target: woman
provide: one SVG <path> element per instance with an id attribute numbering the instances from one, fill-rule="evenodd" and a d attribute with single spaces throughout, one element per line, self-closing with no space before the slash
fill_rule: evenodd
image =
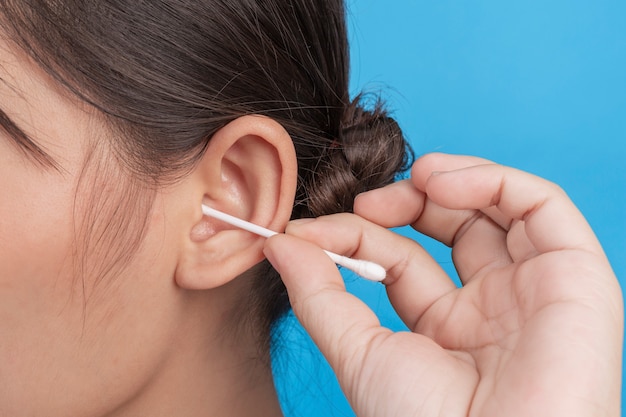
<path id="1" fill-rule="evenodd" d="M 280 413 L 269 364 L 270 325 L 289 307 L 284 285 L 262 256 L 264 240 L 201 215 L 202 203 L 278 231 L 291 219 L 349 210 L 356 193 L 392 182 L 395 174 L 406 163 L 405 142 L 395 122 L 376 103 L 367 112 L 358 101 L 348 101 L 347 50 L 343 2 L 240 2 L 222 1 L 97 2 L 44 0 L 24 2 L 0 1 L 1 36 L 0 76 L 2 204 L 1 273 L 0 416 L 200 415 L 276 415 Z"/>
<path id="2" fill-rule="evenodd" d="M 580 316 L 583 330 L 593 331 L 593 343 L 583 345 L 540 382 L 560 382 L 574 360 L 594 359 L 580 384 L 553 398 L 556 405 L 603 404 L 614 414 L 617 394 L 605 388 L 616 376 L 608 371 L 615 360 L 622 310 L 612 273 L 587 227 L 560 192 L 538 180 L 493 165 L 432 177 L 431 172 L 453 170 L 485 162 L 437 155 L 417 161 L 412 180 L 357 198 L 356 213 L 384 226 L 408 223 L 455 246 L 462 255 L 473 240 L 501 255 L 495 259 L 469 256 L 456 261 L 467 264 L 467 287 L 457 293 L 420 249 L 360 218 L 345 214 L 313 221 L 317 231 L 334 230 L 323 240 L 307 225 L 293 225 L 287 230 L 340 252 L 372 258 L 390 269 L 386 284 L 398 311 L 420 335 L 388 336 L 359 304 L 343 293 L 335 271 L 314 247 L 288 236 L 264 240 L 201 215 L 202 202 L 271 229 L 283 230 L 289 220 L 351 210 L 356 194 L 388 184 L 409 160 L 402 134 L 377 101 L 365 107 L 359 99 L 350 101 L 347 90 L 348 64 L 342 1 L 240 2 L 217 1 L 101 2 L 31 0 L 27 2 L 0 1 L 2 32 L 0 55 L 1 182 L 1 259 L 0 416 L 130 416 L 281 415 L 268 363 L 270 326 L 288 307 L 287 293 L 262 252 L 282 271 L 296 312 L 328 356 L 359 415 L 404 415 L 438 409 L 453 415 L 521 410 L 507 393 L 528 362 L 544 366 L 551 344 L 530 342 L 560 315 Z M 564 300 L 559 286 L 524 311 L 530 327 L 505 301 L 528 302 L 506 285 L 522 282 L 535 253 L 524 236 L 519 210 L 509 210 L 509 200 L 515 209 L 537 207 L 536 213 L 572 213 L 559 221 L 576 232 L 572 241 L 555 232 L 555 243 L 567 242 L 586 255 L 573 257 L 598 276 L 588 311 L 576 293 Z M 494 298 L 473 288 L 498 289 L 511 295 L 468 325 L 501 324 L 490 315 L 510 311 L 519 327 L 503 332 L 513 352 L 517 341 L 536 355 L 502 355 L 468 342 L 463 333 L 441 319 L 449 312 L 464 316 L 462 307 Z M 502 192 L 493 178 L 544 190 L 544 200 L 558 202 L 541 206 Z M 552 254 L 553 246 L 538 245 L 530 232 L 528 238 L 537 251 L 549 251 L 542 265 L 558 284 L 563 278 L 558 261 L 572 252 Z M 520 243 L 509 257 L 500 247 L 509 228 Z M 390 253 L 373 253 L 361 235 L 392 245 Z M 580 329 L 565 327 L 553 337 L 589 336 Z M 401 206 L 382 209 L 380 201 L 389 193 Z M 501 210 L 483 208 L 497 201 L 492 196 L 503 196 Z M 545 313 L 536 318 L 531 307 L 547 307 Z M 430 281 L 414 279 L 413 273 L 432 277 Z M 434 362 L 437 373 L 422 368 Z M 496 346 L 487 338 L 471 340 Z M 488 408 L 491 399 L 503 408 Z M 498 363 L 509 366 L 490 373 Z M 581 283 L 579 293 L 591 294 Z"/>

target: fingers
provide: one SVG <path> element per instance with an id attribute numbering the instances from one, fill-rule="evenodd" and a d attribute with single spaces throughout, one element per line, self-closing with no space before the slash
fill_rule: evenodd
<path id="1" fill-rule="evenodd" d="M 465 283 L 478 272 L 490 266 L 499 266 L 543 252 L 566 248 L 583 247 L 595 251 L 602 251 L 593 233 L 582 216 L 563 191 L 550 182 L 517 170 L 501 166 L 480 158 L 439 154 L 431 154 L 419 159 L 412 168 L 412 178 L 381 189 L 362 194 L 355 200 L 355 213 L 381 225 L 388 227 L 410 224 L 417 230 L 453 247 L 453 255 L 460 278 Z M 513 225 L 517 226 L 509 233 Z"/>
<path id="2" fill-rule="evenodd" d="M 582 215 L 561 189 L 552 183 L 530 174 L 515 169 L 493 164 L 482 164 L 451 171 L 429 174 L 421 167 L 415 167 L 413 180 L 417 188 L 426 193 L 429 199 L 440 206 L 455 210 L 483 210 L 490 209 L 490 217 L 500 224 L 505 224 L 507 229 L 516 221 L 523 221 L 526 234 L 533 246 L 541 253 L 569 248 L 586 249 L 595 251 L 600 248 L 595 236 Z M 436 168 L 431 162 L 429 169 Z M 450 157 L 453 161 L 458 158 Z"/>
<path id="3" fill-rule="evenodd" d="M 465 168 L 482 165 L 495 165 L 495 163 L 486 159 L 472 156 L 458 155 L 454 155 L 439 153 L 432 153 L 420 157 L 413 165 L 411 171 L 411 179 L 417 188 L 423 191 L 425 188 L 425 184 L 429 177 L 435 172 L 445 172 L 459 170 Z"/>
<path id="4" fill-rule="evenodd" d="M 339 379 L 350 380 L 349 369 L 360 369 L 356 364 L 351 368 L 350 364 L 361 359 L 363 347 L 379 334 L 388 331 L 380 327 L 377 317 L 363 302 L 346 292 L 341 276 L 333 262 L 321 249 L 313 244 L 292 236 L 279 234 L 266 241 L 264 252 L 268 259 L 279 272 L 287 288 L 293 311 L 338 375 Z"/>
<path id="5" fill-rule="evenodd" d="M 340 275 L 328 256 L 317 246 L 293 236 L 280 234 L 267 239 L 264 250 L 268 259 L 280 273 L 287 288 L 294 312 L 335 372 L 342 388 L 358 415 L 418 415 L 425 409 L 423 405 L 434 398 L 436 405 L 427 408 L 437 411 L 444 409 L 455 415 L 466 411 L 477 381 L 477 376 L 474 365 L 468 365 L 468 354 L 446 351 L 428 337 L 405 332 L 394 334 L 389 330 L 380 326 L 377 318 L 371 310 L 357 298 L 346 292 Z M 439 402 L 445 400 L 451 390 L 460 394 L 450 410 L 449 401 L 442 406 Z M 317 220 L 299 229 L 302 231 L 320 222 Z M 321 224 L 323 229 L 329 224 Z"/>
<path id="6" fill-rule="evenodd" d="M 408 225 L 413 223 L 420 216 L 424 209 L 426 202 L 426 194 L 418 190 L 410 180 L 403 180 L 375 190 L 363 193 L 357 196 L 354 203 L 354 212 L 360 216 L 365 218 L 372 222 L 384 227 L 389 228 Z"/>
<path id="7" fill-rule="evenodd" d="M 453 257 L 457 271 L 463 283 L 468 283 L 471 277 L 475 277 L 479 271 L 487 271 L 487 267 L 503 266 L 512 262 L 507 249 L 507 233 L 498 224 L 478 210 L 455 210 L 442 207 L 434 203 L 409 180 L 407 180 L 361 195 L 355 200 L 355 213 L 383 226 L 392 227 L 409 224 L 421 232 L 454 247 Z"/>
<path id="8" fill-rule="evenodd" d="M 360 216 L 372 222 L 388 228 L 412 224 L 415 229 L 452 247 L 457 230 L 471 218 L 475 215 L 475 210 L 455 210 L 447 209 L 436 204 L 423 192 L 417 189 L 411 180 L 404 180 L 385 187 L 361 194 L 356 199 L 354 205 L 354 212 Z"/>
<path id="9" fill-rule="evenodd" d="M 348 214 L 328 215 L 306 223 L 292 222 L 287 228 L 287 233 L 292 234 L 315 243 L 324 249 L 355 258 L 377 262 L 387 270 L 387 277 L 384 282 L 391 302 L 399 315 L 409 328 L 414 329 L 420 317 L 434 302 L 444 295 L 457 288 L 433 258 L 417 244 L 411 240 L 396 234 L 354 215 Z"/>

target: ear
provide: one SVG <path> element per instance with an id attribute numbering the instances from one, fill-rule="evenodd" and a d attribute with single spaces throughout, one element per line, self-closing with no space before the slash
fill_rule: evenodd
<path id="1" fill-rule="evenodd" d="M 201 214 L 201 203 L 275 231 L 282 231 L 289 220 L 293 207 L 297 176 L 297 162 L 293 143 L 287 132 L 278 122 L 263 116 L 249 115 L 238 118 L 219 130 L 210 140 L 203 156 L 191 174 L 183 180 L 188 200 L 192 206 L 185 210 L 189 219 L 183 219 L 185 234 L 175 275 L 177 286 L 188 289 L 210 289 L 226 284 L 264 259 L 262 250 L 265 239 Z"/>

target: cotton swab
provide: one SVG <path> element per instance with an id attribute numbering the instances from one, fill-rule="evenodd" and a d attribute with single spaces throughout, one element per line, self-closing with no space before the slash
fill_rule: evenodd
<path id="1" fill-rule="evenodd" d="M 373 262 L 349 258 L 329 251 L 323 250 L 335 263 L 353 271 L 362 277 L 369 280 L 379 282 L 384 280 L 386 276 L 386 270 L 381 266 Z M 213 208 L 203 204 L 202 211 L 204 215 L 215 218 L 222 221 L 266 238 L 268 238 L 278 233 L 217 210 Z"/>

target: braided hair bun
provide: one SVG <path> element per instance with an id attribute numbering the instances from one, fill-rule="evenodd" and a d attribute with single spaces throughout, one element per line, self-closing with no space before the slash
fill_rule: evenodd
<path id="1" fill-rule="evenodd" d="M 386 111 L 381 100 L 377 98 L 370 110 L 365 108 L 362 95 L 358 95 L 346 108 L 341 122 L 339 138 L 326 150 L 311 183 L 307 186 L 309 197 L 308 205 L 311 215 L 316 216 L 340 212 L 352 212 L 355 197 L 360 193 L 387 185 L 393 182 L 398 173 L 407 169 L 412 159 L 412 154 L 398 124 Z"/>

